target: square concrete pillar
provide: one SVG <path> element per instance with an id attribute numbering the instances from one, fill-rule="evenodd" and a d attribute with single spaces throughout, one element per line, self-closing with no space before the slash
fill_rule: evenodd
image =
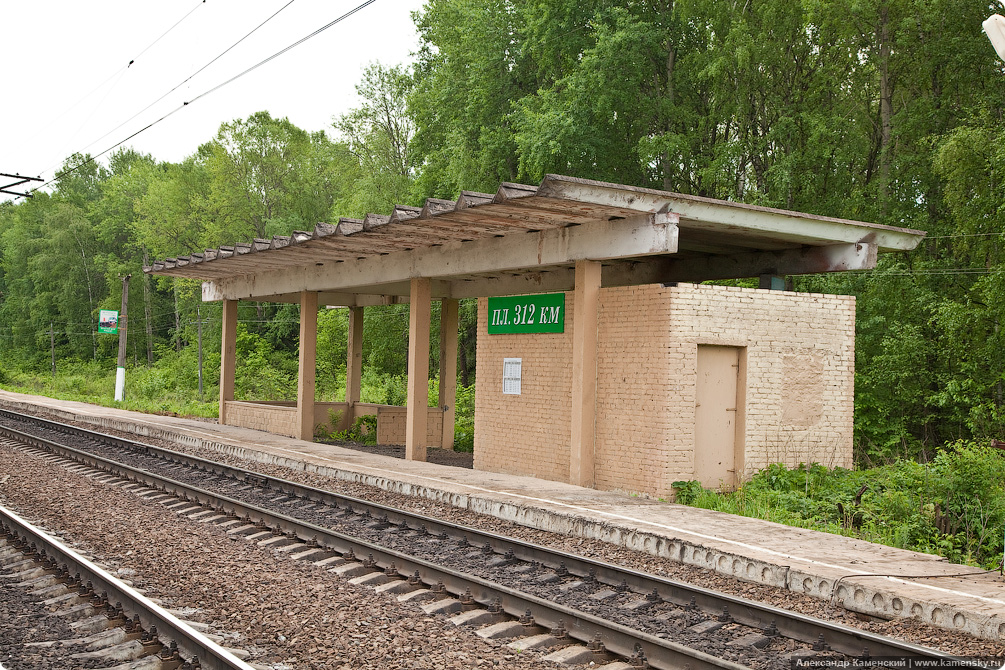
<path id="1" fill-rule="evenodd" d="M 236 361 L 236 337 L 238 306 L 238 300 L 222 300 L 222 328 L 220 380 L 219 389 L 219 421 L 220 425 L 226 425 L 226 402 L 234 400 Z"/>
<path id="2" fill-rule="evenodd" d="M 349 405 L 349 414 L 351 415 L 352 406 L 360 400 L 362 357 L 362 343 L 364 307 L 349 307 L 347 351 L 346 384 L 345 402 Z"/>
<path id="3" fill-rule="evenodd" d="M 459 310 L 459 301 L 454 299 L 443 299 L 441 303 L 440 334 L 439 406 L 443 410 L 441 447 L 445 449 L 452 449 L 454 440 L 455 405 L 456 399 Z"/>
<path id="4" fill-rule="evenodd" d="M 601 263 L 597 261 L 576 261 L 573 325 L 571 435 L 570 456 L 570 483 L 581 486 L 593 487 L 595 483 L 595 434 L 598 318 L 601 277 Z"/>
<path id="5" fill-rule="evenodd" d="M 302 291 L 300 297 L 299 367 L 298 373 L 297 416 L 299 432 L 299 439 L 312 441 L 314 433 L 314 421 L 316 366 L 317 322 L 318 292 Z"/>
<path id="6" fill-rule="evenodd" d="M 407 397 L 406 402 L 406 442 L 405 459 L 410 460 L 426 461 L 429 361 L 429 336 L 431 313 L 431 281 L 427 278 L 412 278 L 410 288 Z"/>

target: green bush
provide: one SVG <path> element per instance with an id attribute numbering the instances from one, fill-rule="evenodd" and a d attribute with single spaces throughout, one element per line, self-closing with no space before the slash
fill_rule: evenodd
<path id="1" fill-rule="evenodd" d="M 456 394 L 455 417 L 455 428 L 453 450 L 460 452 L 472 453 L 474 449 L 474 408 L 475 390 L 474 383 L 468 386 L 458 385 Z"/>
<path id="2" fill-rule="evenodd" d="M 374 415 L 365 415 L 357 418 L 354 422 L 350 430 L 353 439 L 360 442 L 373 445 L 377 443 L 377 417 Z"/>
<path id="3" fill-rule="evenodd" d="M 698 481 L 680 481 L 673 484 L 676 501 L 683 504 L 852 536 L 895 547 L 937 554 L 955 562 L 994 568 L 1001 559 L 1003 547 L 1002 529 L 1005 525 L 1005 454 L 989 447 L 970 443 L 956 443 L 938 454 L 933 462 L 925 465 L 906 458 L 880 467 L 854 471 L 841 468 L 828 469 L 816 463 L 789 468 L 780 464 L 771 464 L 734 492 L 721 493 L 703 488 Z"/>
<path id="4" fill-rule="evenodd" d="M 184 349 L 179 353 L 170 348 L 158 352 L 159 357 L 153 367 L 127 367 L 124 402 L 115 403 L 114 394 L 116 369 L 114 363 L 104 362 L 62 360 L 57 363 L 57 375 L 54 380 L 49 369 L 8 369 L 7 380 L 2 386 L 13 391 L 40 394 L 61 399 L 81 401 L 99 405 L 120 407 L 138 411 L 209 417 L 217 416 L 218 377 L 219 355 L 206 357 L 204 368 L 209 379 L 204 388 L 204 398 L 214 399 L 210 403 L 198 397 L 198 369 L 196 352 Z"/>
<path id="5" fill-rule="evenodd" d="M 403 375 L 396 375 L 385 372 L 380 372 L 373 368 L 365 367 L 362 372 L 361 387 L 361 402 L 401 406 L 405 404 L 407 393 L 407 377 Z"/>

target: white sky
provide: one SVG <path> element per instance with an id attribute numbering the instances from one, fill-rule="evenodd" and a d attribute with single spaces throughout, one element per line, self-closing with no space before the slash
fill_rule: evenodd
<path id="1" fill-rule="evenodd" d="M 291 0 L 35 0 L 6 4 L 0 14 L 0 63 L 5 73 L 5 90 L 0 103 L 0 172 L 50 178 L 72 152 L 97 154 L 178 107 L 304 37 L 361 4 L 363 0 L 296 0 L 225 56 L 121 128 L 115 129 L 197 71 Z M 309 131 L 329 130 L 333 118 L 357 104 L 355 86 L 365 65 L 376 61 L 389 66 L 410 61 L 419 44 L 410 12 L 421 8 L 423 0 L 379 0 L 244 77 L 187 106 L 124 144 L 163 161 L 178 162 L 215 136 L 220 124 L 264 110 Z M 192 13 L 156 44 L 149 46 L 188 13 Z M 0 176 L 0 187 L 12 181 Z"/>

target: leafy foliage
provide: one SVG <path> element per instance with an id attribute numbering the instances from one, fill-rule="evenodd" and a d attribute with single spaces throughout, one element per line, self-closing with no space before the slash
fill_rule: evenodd
<path id="1" fill-rule="evenodd" d="M 359 107 L 338 118 L 333 126 L 344 143 L 342 150 L 352 157 L 344 162 L 346 174 L 351 175 L 352 184 L 340 195 L 332 211 L 334 219 L 340 216 L 363 216 L 369 212 L 386 212 L 396 204 L 407 203 L 415 169 L 412 144 L 416 126 L 404 107 L 414 82 L 407 70 L 401 66 L 386 68 L 374 63 L 365 69 L 357 93 L 363 102 Z"/>
<path id="2" fill-rule="evenodd" d="M 673 483 L 678 503 L 852 536 L 897 547 L 942 555 L 953 561 L 994 569 L 1002 558 L 1002 528 L 1005 523 L 1005 453 L 973 442 L 956 442 L 926 465 L 905 458 L 888 465 L 855 471 L 838 468 L 830 470 L 818 464 L 802 465 L 790 469 L 777 463 L 761 471 L 735 493 L 719 493 L 702 488 L 698 481 L 685 481 Z"/>
<path id="3" fill-rule="evenodd" d="M 958 440 L 1001 438 L 1005 432 L 1005 338 L 1004 334 L 1005 136 L 1005 71 L 978 27 L 995 5 L 944 0 L 761 0 L 733 5 L 709 0 L 658 0 L 630 3 L 607 0 L 430 0 L 414 17 L 421 41 L 414 66 L 372 64 L 360 74 L 358 107 L 338 117 L 328 133 L 308 132 L 265 111 L 223 123 L 216 134 L 180 163 L 165 163 L 124 147 L 103 163 L 72 155 L 52 191 L 25 202 L 0 204 L 0 346 L 7 377 L 47 375 L 55 357 L 60 375 L 87 362 L 107 365 L 116 355 L 115 339 L 95 332 L 98 309 L 118 309 L 123 276 L 130 275 L 128 353 L 133 365 L 151 371 L 133 391 L 148 398 L 190 387 L 192 356 L 202 326 L 206 360 L 219 355 L 219 306 L 201 305 L 198 285 L 142 275 L 151 260 L 354 217 L 470 190 L 493 192 L 502 181 L 534 182 L 553 172 L 926 230 L 930 237 L 913 253 L 883 258 L 875 272 L 795 278 L 796 290 L 854 294 L 858 299 L 855 447 L 859 464 L 893 464 L 900 456 L 930 462 Z M 296 307 L 260 304 L 243 307 L 239 397 L 290 399 L 295 387 Z M 364 329 L 367 398 L 401 401 L 408 313 L 402 305 L 368 309 Z M 333 309 L 319 318 L 318 397 L 336 399 L 344 392 L 345 316 Z M 474 385 L 475 305 L 460 304 L 460 385 Z M 436 373 L 438 350 L 431 346 L 431 370 Z"/>
<path id="4" fill-rule="evenodd" d="M 209 178 L 208 211 L 204 239 L 212 246 L 255 238 L 267 238 L 277 234 L 287 234 L 296 229 L 313 229 L 314 223 L 325 219 L 332 205 L 333 190 L 317 182 L 325 174 L 316 172 L 315 154 L 327 150 L 328 139 L 323 134 L 311 135 L 295 126 L 286 119 L 275 120 L 266 112 L 258 112 L 245 119 L 223 124 L 214 140 L 199 148 L 199 159 L 206 167 Z"/>

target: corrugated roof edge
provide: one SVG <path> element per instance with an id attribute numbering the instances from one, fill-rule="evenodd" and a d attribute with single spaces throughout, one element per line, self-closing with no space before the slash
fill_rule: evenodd
<path id="1" fill-rule="evenodd" d="M 555 186 L 561 183 L 567 183 L 651 196 L 667 199 L 721 206 L 728 206 L 743 210 L 795 217 L 811 220 L 870 227 L 876 229 L 915 235 L 922 237 L 927 235 L 926 231 L 875 223 L 827 216 L 750 204 L 722 200 L 701 196 L 689 195 L 641 187 L 621 185 L 575 177 L 553 174 L 546 174 L 536 194 L 542 197 L 562 197 L 562 190 Z"/>
<path id="2" fill-rule="evenodd" d="M 794 217 L 809 220 L 861 226 L 922 237 L 926 235 L 924 231 L 793 211 L 645 188 L 548 173 L 539 186 L 502 182 L 494 195 L 463 190 L 455 201 L 427 198 L 422 208 L 397 204 L 389 215 L 369 214 L 363 219 L 340 218 L 337 224 L 318 223 L 312 231 L 295 231 L 289 236 L 274 236 L 271 240 L 257 239 L 251 242 L 242 242 L 155 262 L 149 266 L 144 266 L 144 272 L 150 273 L 264 251 L 275 250 L 330 236 L 349 236 L 383 230 L 386 225 L 413 219 L 432 219 L 443 214 L 535 196 L 563 200 L 585 202 L 581 197 L 572 198 L 567 193 L 569 185 L 592 188 L 620 198 L 637 206 L 640 199 L 653 198 L 652 211 L 665 208 L 668 200 L 732 207 L 741 210 Z"/>

